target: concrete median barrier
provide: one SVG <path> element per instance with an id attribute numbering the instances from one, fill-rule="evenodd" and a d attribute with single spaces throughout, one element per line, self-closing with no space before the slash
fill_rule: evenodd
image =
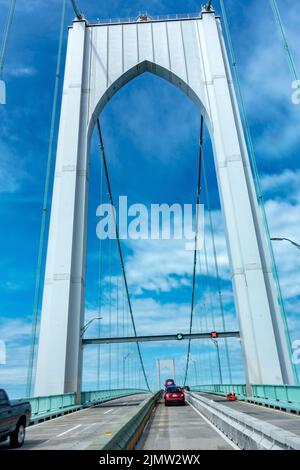
<path id="1" fill-rule="evenodd" d="M 137 409 L 133 410 L 130 416 L 127 415 L 126 420 L 119 422 L 120 423 L 110 425 L 104 433 L 96 438 L 93 443 L 89 446 L 88 450 L 130 450 L 134 448 L 140 437 L 157 403 L 160 399 L 163 391 L 160 391 L 150 397 L 148 397 L 139 405 Z"/>
<path id="2" fill-rule="evenodd" d="M 188 403 L 195 408 L 240 448 L 244 450 L 300 450 L 300 436 L 276 426 L 235 410 L 226 406 L 222 405 L 195 393 L 186 393 Z"/>

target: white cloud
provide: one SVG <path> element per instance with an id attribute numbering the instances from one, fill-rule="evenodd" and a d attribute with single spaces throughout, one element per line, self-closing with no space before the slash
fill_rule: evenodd
<path id="1" fill-rule="evenodd" d="M 282 199 L 282 193 L 288 197 L 293 197 L 298 193 L 300 186 L 300 170 L 294 170 L 286 169 L 280 173 L 272 174 L 265 174 L 261 179 L 262 186 L 263 190 L 267 191 L 276 191 Z"/>
<path id="2" fill-rule="evenodd" d="M 299 243 L 300 209 L 300 196 L 298 202 L 294 204 L 278 200 L 267 201 L 266 208 L 272 237 L 278 237 L 289 238 Z M 283 293 L 287 300 L 300 295 L 300 254 L 299 250 L 288 242 L 283 242 L 275 241 L 273 245 L 276 257 Z"/>
<path id="3" fill-rule="evenodd" d="M 13 394 L 13 396 L 24 395 L 25 391 L 25 386 L 27 374 L 27 369 L 29 353 L 29 345 L 31 330 L 31 322 L 26 318 L 11 318 L 2 316 L 0 324 L 0 339 L 5 343 L 6 351 L 6 364 L 0 366 L 1 382 L 1 386 L 7 388 L 9 392 Z"/>
<path id="4" fill-rule="evenodd" d="M 12 150 L 8 149 L 4 143 L 0 143 L 0 193 L 13 193 L 19 190 L 24 179 L 28 177 L 23 167 L 22 158 L 18 157 L 14 154 Z"/>
<path id="5" fill-rule="evenodd" d="M 200 118 L 196 107 L 182 92 L 166 81 L 150 73 L 145 73 L 126 85 L 124 89 L 119 92 L 118 98 L 113 100 L 113 106 L 107 106 L 104 110 L 103 115 L 104 129 L 106 125 L 107 113 L 111 113 L 110 119 L 122 121 L 122 125 L 118 129 L 118 140 L 115 133 L 110 132 L 108 127 L 107 136 L 105 140 L 108 153 L 114 160 L 116 154 L 122 158 L 123 152 L 122 147 L 119 147 L 120 143 L 125 137 L 133 143 L 132 147 L 134 152 L 142 156 L 145 161 L 150 160 L 155 165 L 158 161 L 160 165 L 178 164 L 182 159 L 182 147 L 189 142 L 196 142 L 199 126 Z M 176 113 L 169 111 L 171 103 L 176 103 Z M 180 125 L 178 125 L 178 116 L 180 116 Z"/>
<path id="6" fill-rule="evenodd" d="M 2 317 L 0 327 L 0 338 L 6 342 L 14 343 L 12 344 L 17 343 L 25 339 L 30 335 L 31 331 L 31 326 L 30 322 L 26 319 L 22 318 L 14 318 L 12 319 L 8 317 Z"/>
<path id="7" fill-rule="evenodd" d="M 269 5 L 262 5 L 265 10 L 264 14 L 249 14 L 248 22 L 244 22 L 243 34 L 238 38 L 241 45 L 240 58 L 242 86 L 247 112 L 250 118 L 251 127 L 256 125 L 255 146 L 257 153 L 264 157 L 273 157 L 284 159 L 299 147 L 300 141 L 299 130 L 299 106 L 292 104 L 292 78 L 288 67 L 286 55 L 283 49 L 278 28 L 274 21 Z M 288 31 L 288 37 L 295 59 L 298 57 L 296 53 L 299 49 L 299 35 L 298 30 L 299 26 L 295 20 L 293 2 L 289 1 L 290 7 L 281 4 L 280 9 L 284 17 L 284 24 Z"/>
<path id="8" fill-rule="evenodd" d="M 18 65 L 13 66 L 7 67 L 5 71 L 7 76 L 8 75 L 14 77 L 31 77 L 35 75 L 36 75 L 37 71 L 34 67 Z"/>

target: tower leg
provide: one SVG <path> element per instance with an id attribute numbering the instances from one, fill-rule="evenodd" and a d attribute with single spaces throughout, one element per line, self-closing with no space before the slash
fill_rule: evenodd
<path id="1" fill-rule="evenodd" d="M 38 396 L 80 391 L 82 360 L 82 350 L 80 337 L 84 308 L 85 268 L 87 201 L 88 180 L 87 176 L 87 144 L 86 127 L 87 111 L 85 94 L 84 63 L 87 58 L 85 53 L 86 41 L 86 25 L 84 21 L 75 21 L 69 35 L 60 123 L 50 224 L 44 288 L 36 376 L 35 395 Z"/>
<path id="2" fill-rule="evenodd" d="M 206 42 L 206 51 L 207 91 L 212 125 L 211 129 L 216 170 L 222 209 L 225 217 L 227 240 L 231 265 L 236 307 L 240 324 L 242 344 L 245 360 L 247 379 L 252 384 L 272 384 L 293 383 L 293 374 L 283 327 L 278 314 L 278 301 L 274 302 L 274 294 L 269 287 L 275 283 L 270 279 L 271 273 L 267 266 L 266 246 L 263 240 L 262 229 L 259 219 L 257 203 L 247 151 L 245 144 L 226 54 L 220 29 L 214 15 L 204 15 L 203 24 L 206 38 L 210 38 L 209 49 Z"/>

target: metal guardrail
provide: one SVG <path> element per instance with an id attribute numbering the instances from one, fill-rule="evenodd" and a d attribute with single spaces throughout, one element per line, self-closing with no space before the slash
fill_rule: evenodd
<path id="1" fill-rule="evenodd" d="M 125 417 L 123 421 L 111 426 L 111 430 L 109 435 L 105 434 L 100 435 L 89 447 L 88 450 L 132 450 L 137 443 L 150 417 L 153 410 L 161 396 L 162 389 L 155 394 L 145 400 L 139 405 L 137 409 L 134 409 L 130 415 Z"/>
<path id="2" fill-rule="evenodd" d="M 152 15 L 142 14 L 134 17 L 118 18 L 110 18 L 106 19 L 98 18 L 95 20 L 91 20 L 89 24 L 112 24 L 141 22 L 142 23 L 157 21 L 165 21 L 172 20 L 174 21 L 179 20 L 200 19 L 202 15 L 201 11 L 196 13 L 173 14 L 165 15 Z M 146 17 L 148 19 L 141 19 Z"/>
<path id="3" fill-rule="evenodd" d="M 142 389 L 115 389 L 111 390 L 91 391 L 81 392 L 81 400 L 79 404 L 76 399 L 76 393 L 68 393 L 64 394 L 30 398 L 29 400 L 31 404 L 32 412 L 32 422 L 34 423 L 42 419 L 73 411 L 89 406 L 95 403 L 104 402 L 109 400 L 140 393 L 147 393 L 147 391 Z"/>
<path id="4" fill-rule="evenodd" d="M 49 413 L 53 411 L 60 410 L 74 406 L 76 406 L 76 393 L 68 393 L 61 395 L 57 395 L 38 397 L 30 398 L 29 400 L 31 405 L 32 411 L 32 417 L 34 417 L 43 414 Z"/>
<path id="5" fill-rule="evenodd" d="M 94 402 L 110 400 L 111 399 L 118 398 L 121 396 L 128 396 L 133 395 L 139 393 L 147 393 L 147 391 L 143 389 L 115 389 L 111 390 L 107 390 L 93 391 L 81 392 L 81 404 L 84 406 L 88 405 Z"/>
<path id="6" fill-rule="evenodd" d="M 190 387 L 191 391 L 197 391 L 202 392 L 213 393 L 217 394 L 224 395 L 228 392 L 233 392 L 238 396 L 242 397 L 246 397 L 247 396 L 246 389 L 246 385 L 244 384 L 210 384 L 208 385 L 204 385 L 192 386 Z"/>
<path id="7" fill-rule="evenodd" d="M 300 386 L 296 385 L 251 385 L 252 393 L 253 398 L 261 398 L 269 400 L 285 401 L 291 403 L 296 403 L 300 405 Z"/>
<path id="8" fill-rule="evenodd" d="M 209 385 L 190 386 L 191 391 L 217 394 L 224 395 L 228 392 L 234 392 L 239 399 L 273 407 L 284 409 L 289 411 L 300 412 L 300 385 L 260 385 L 254 384 L 250 386 L 251 394 L 247 394 L 246 388 L 245 384 L 213 384 Z"/>

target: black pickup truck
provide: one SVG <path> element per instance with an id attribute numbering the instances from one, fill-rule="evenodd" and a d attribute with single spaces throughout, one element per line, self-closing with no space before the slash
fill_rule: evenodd
<path id="1" fill-rule="evenodd" d="M 0 389 L 0 441 L 3 441 L 10 437 L 10 443 L 12 447 L 20 447 L 23 445 L 25 437 L 25 428 L 29 423 L 31 415 L 31 406 L 29 401 L 16 400 L 10 401 L 4 389 Z"/>

